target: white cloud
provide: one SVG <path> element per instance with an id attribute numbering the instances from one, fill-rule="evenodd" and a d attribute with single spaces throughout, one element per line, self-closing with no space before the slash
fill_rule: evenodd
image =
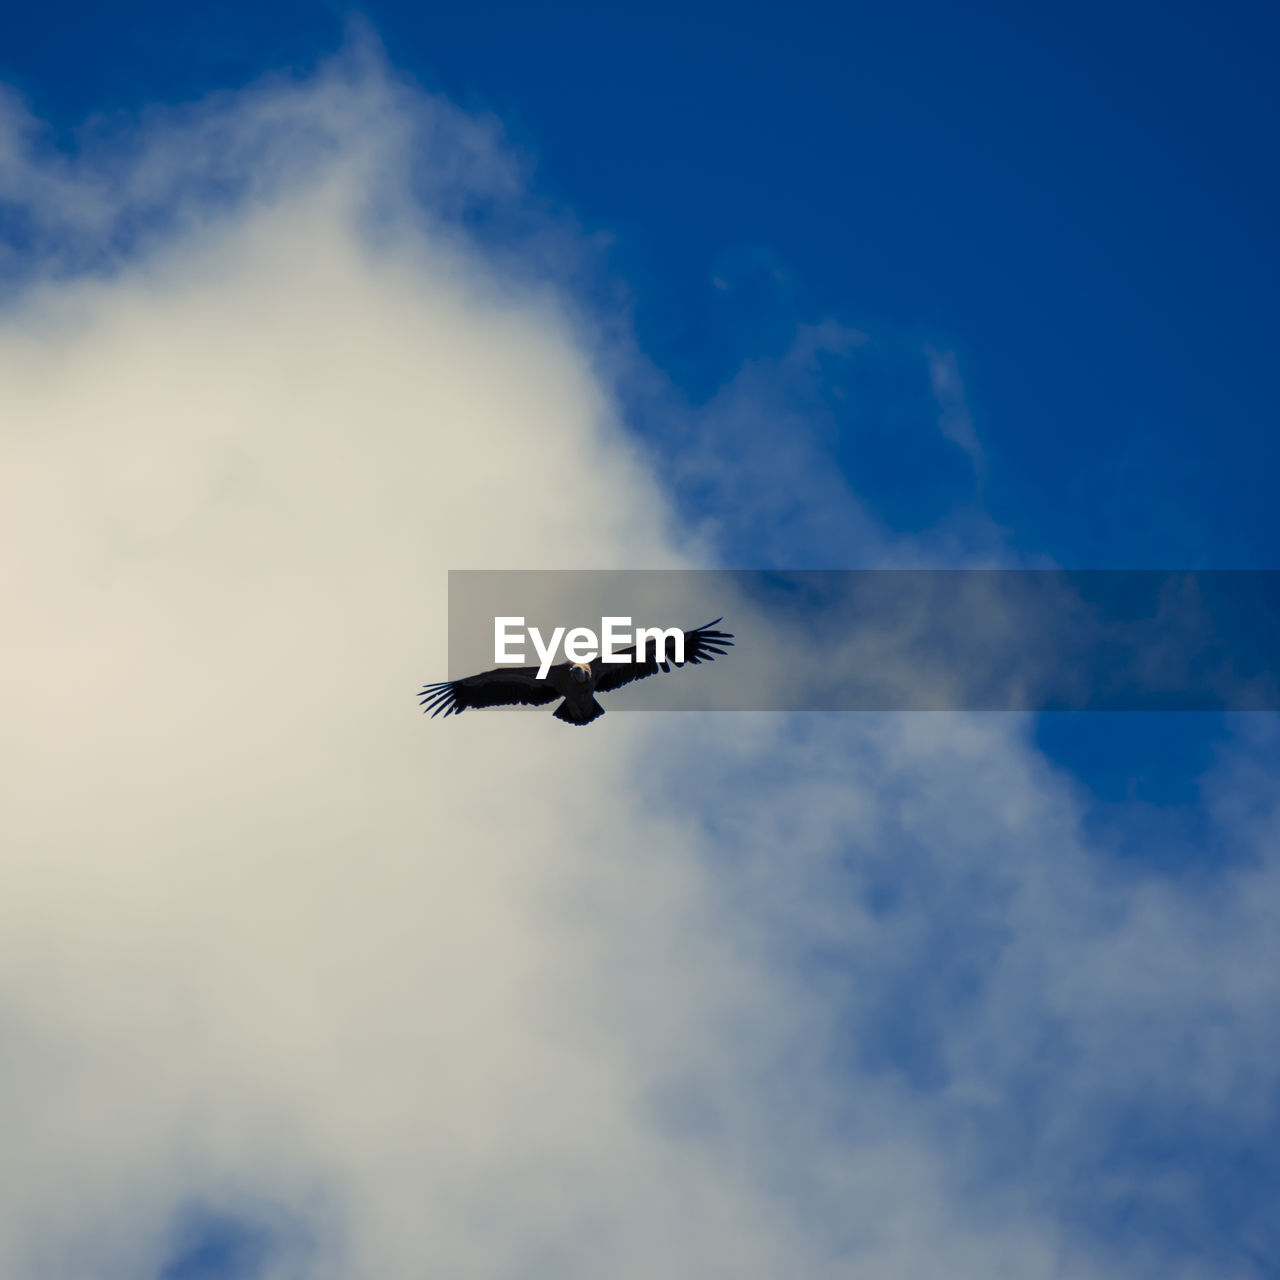
<path id="1" fill-rule="evenodd" d="M 6 649 L 3 729 L 5 892 L 0 897 L 0 1276 L 150 1275 L 170 1250 L 174 1215 L 192 1201 L 284 1226 L 278 1276 L 937 1276 L 1106 1275 L 1091 1245 L 1054 1224 L 1049 1182 L 978 1178 L 966 1122 L 988 1110 L 1035 1049 L 1028 1015 L 1042 1003 L 1072 1028 L 1086 1068 L 1055 1079 L 1081 1134 L 1048 1136 L 1078 1160 L 1098 1094 L 1178 1083 L 1157 1057 L 1135 1058 L 1134 1011 L 1151 1011 L 1170 1046 L 1217 997 L 1169 960 L 1177 936 L 1222 978 L 1244 966 L 1264 924 L 1243 888 L 1212 918 L 1185 893 L 1100 888 L 1071 798 L 1029 749 L 1018 723 L 905 717 L 871 722 L 617 716 L 581 735 L 542 715 L 422 720 L 411 695 L 443 669 L 445 571 L 451 567 L 678 565 L 690 549 L 626 435 L 573 308 L 512 251 L 495 262 L 465 238 L 454 215 L 471 200 L 520 202 L 519 176 L 491 127 L 395 84 L 373 55 L 359 54 L 300 84 L 280 81 L 147 122 L 69 163 L 32 153 L 9 106 L 1 188 L 40 228 L 40 270 L 2 316 L 0 353 Z M 927 1007 L 950 1083 L 929 1092 L 869 1056 L 882 1001 L 896 992 Z M 1223 1056 L 1207 1047 L 1188 1088 L 1220 1101 L 1242 1045 L 1269 1048 L 1270 994 L 1234 986 Z M 961 1022 L 928 983 L 940 920 L 955 920 L 954 956 L 980 970 L 982 996 Z M 882 913 L 869 906 L 878 874 L 907 896 Z M 1249 925 L 1204 941 L 1207 919 Z"/>

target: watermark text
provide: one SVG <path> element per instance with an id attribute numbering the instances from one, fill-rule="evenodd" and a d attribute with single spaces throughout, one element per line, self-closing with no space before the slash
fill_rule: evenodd
<path id="1" fill-rule="evenodd" d="M 599 634 L 587 627 L 554 627 L 549 637 L 544 637 L 537 626 L 527 626 L 524 616 L 494 616 L 494 659 L 496 665 L 527 665 L 525 640 L 531 643 L 538 659 L 538 679 L 545 679 L 562 645 L 567 660 L 576 663 L 591 663 L 598 657 L 603 663 L 620 664 L 647 660 L 655 652 L 660 660 L 684 663 L 684 632 L 681 628 L 640 627 L 631 632 L 632 617 L 614 616 L 602 617 Z"/>

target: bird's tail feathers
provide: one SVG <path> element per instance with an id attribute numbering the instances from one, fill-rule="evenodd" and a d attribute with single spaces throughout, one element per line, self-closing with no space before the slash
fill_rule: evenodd
<path id="1" fill-rule="evenodd" d="M 567 700 L 562 702 L 559 707 L 554 713 L 554 718 L 576 725 L 584 725 L 590 723 L 605 714 L 605 710 L 598 700 L 593 698 L 589 706 L 580 709 L 573 706 Z"/>

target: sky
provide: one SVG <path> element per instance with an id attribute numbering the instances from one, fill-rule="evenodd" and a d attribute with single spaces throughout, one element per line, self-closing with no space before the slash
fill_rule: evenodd
<path id="1" fill-rule="evenodd" d="M 0 518 L 10 657 L 4 676 L 4 895 L 0 896 L 0 1277 L 186 1280 L 455 1276 L 1165 1277 L 1242 1280 L 1279 1275 L 1280 1016 L 1275 718 L 1270 715 L 614 714 L 579 736 L 544 715 L 422 720 L 412 695 L 444 672 L 449 568 L 1276 568 L 1274 411 L 1277 19 L 1263 7 L 828 6 L 455 8 L 289 4 L 30 8 L 10 16 L 0 58 Z"/>

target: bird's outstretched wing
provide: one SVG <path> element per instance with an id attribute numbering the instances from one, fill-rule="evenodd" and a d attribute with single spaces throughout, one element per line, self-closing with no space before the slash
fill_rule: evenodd
<path id="1" fill-rule="evenodd" d="M 634 681 L 654 675 L 660 669 L 667 673 L 674 660 L 674 645 L 664 638 L 659 654 L 659 643 L 652 639 L 647 640 L 644 653 L 637 656 L 637 645 L 618 652 L 630 655 L 631 661 L 623 663 L 600 663 L 595 687 L 597 692 L 611 691 Z M 724 654 L 733 643 L 733 634 L 715 630 L 721 617 L 704 626 L 684 632 L 684 655 L 686 663 L 698 664 L 711 661 Z"/>
<path id="2" fill-rule="evenodd" d="M 442 712 L 447 717 L 471 708 L 524 705 L 545 705 L 562 696 L 545 680 L 538 680 L 536 666 L 499 668 L 456 680 L 426 685 L 419 696 L 424 712 L 430 712 L 433 718 Z"/>

